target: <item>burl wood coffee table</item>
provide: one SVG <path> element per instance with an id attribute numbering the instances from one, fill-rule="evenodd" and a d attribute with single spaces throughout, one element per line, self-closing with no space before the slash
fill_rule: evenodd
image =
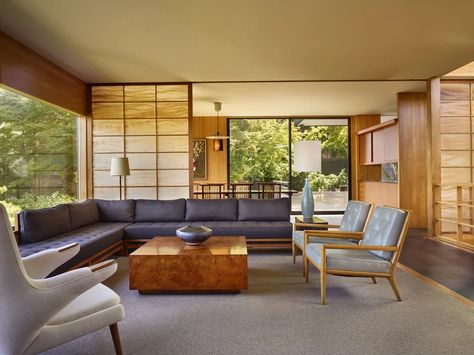
<path id="1" fill-rule="evenodd" d="M 215 236 L 198 246 L 187 246 L 179 237 L 156 237 L 148 242 L 129 255 L 129 275 L 130 289 L 137 290 L 141 293 L 180 292 L 213 293 L 238 293 L 243 289 L 247 289 L 247 250 L 245 236 Z"/>

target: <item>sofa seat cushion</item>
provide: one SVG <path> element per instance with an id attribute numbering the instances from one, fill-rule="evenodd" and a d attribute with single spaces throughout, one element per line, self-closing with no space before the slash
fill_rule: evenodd
<path id="1" fill-rule="evenodd" d="M 157 236 L 176 236 L 176 229 L 183 227 L 190 224 L 189 222 L 153 222 L 155 223 L 147 222 L 143 222 L 141 223 L 135 223 L 130 225 L 125 228 L 125 239 L 151 239 Z"/>
<path id="2" fill-rule="evenodd" d="M 62 204 L 54 207 L 29 210 L 25 210 L 20 213 L 20 224 L 21 228 L 20 233 L 21 242 L 32 243 L 36 243 L 61 234 L 70 231 L 71 227 L 69 211 L 67 205 Z"/>
<path id="3" fill-rule="evenodd" d="M 21 256 L 25 257 L 44 250 L 58 248 L 75 242 L 80 245 L 80 249 L 79 253 L 55 271 L 54 274 L 65 271 L 77 264 L 89 258 L 102 251 L 113 244 L 123 240 L 123 230 L 129 223 L 107 223 L 102 222 L 83 227 L 37 243 L 26 243 L 19 246 Z"/>
<path id="4" fill-rule="evenodd" d="M 274 221 L 267 222 L 251 221 L 199 221 L 191 223 L 191 226 L 206 226 L 212 229 L 215 236 L 245 236 L 249 238 L 291 238 L 292 232 L 292 225 L 290 222 Z"/>
<path id="5" fill-rule="evenodd" d="M 356 244 L 358 243 L 348 239 L 334 238 L 325 238 L 313 237 L 309 237 L 308 242 L 309 243 L 330 244 Z M 295 244 L 302 248 L 304 243 L 304 231 L 300 230 L 298 230 L 293 232 L 293 240 Z"/>
<path id="6" fill-rule="evenodd" d="M 369 272 L 388 273 L 391 266 L 390 262 L 375 255 L 365 250 L 357 250 L 327 249 L 326 251 L 327 269 L 332 270 L 347 270 L 363 272 Z M 311 243 L 306 246 L 306 256 L 313 260 L 316 264 L 321 265 L 321 254 L 322 244 L 316 243 Z"/>

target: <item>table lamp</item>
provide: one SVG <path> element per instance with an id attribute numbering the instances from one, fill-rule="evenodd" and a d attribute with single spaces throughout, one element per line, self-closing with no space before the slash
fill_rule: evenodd
<path id="1" fill-rule="evenodd" d="M 321 141 L 296 141 L 294 148 L 294 170 L 296 171 L 309 173 L 310 172 L 321 172 Z M 314 200 L 309 179 L 309 174 L 307 174 L 301 200 L 301 209 L 303 216 L 304 222 L 313 222 L 314 206 Z"/>
<path id="2" fill-rule="evenodd" d="M 127 157 L 115 157 L 117 158 L 112 158 L 111 162 L 111 166 L 110 175 L 113 176 L 119 176 L 120 201 L 121 199 L 122 201 L 122 177 L 130 175 L 129 162 Z"/>

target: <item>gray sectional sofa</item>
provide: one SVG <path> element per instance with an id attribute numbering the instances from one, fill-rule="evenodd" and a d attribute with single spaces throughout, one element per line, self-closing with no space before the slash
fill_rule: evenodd
<path id="1" fill-rule="evenodd" d="M 19 216 L 20 254 L 24 257 L 46 249 L 57 248 L 75 242 L 79 243 L 81 247 L 79 254 L 61 267 L 57 272 L 100 261 L 115 253 L 135 247 L 158 235 L 163 236 L 174 236 L 176 229 L 187 225 L 198 226 L 205 225 L 213 229 L 215 235 L 231 236 L 242 235 L 246 236 L 249 245 L 262 246 L 271 246 L 291 243 L 292 225 L 289 220 L 290 205 L 288 198 L 269 200 L 233 199 L 202 200 L 198 199 L 156 200 L 87 200 L 80 203 L 64 204 L 49 208 L 22 211 Z"/>

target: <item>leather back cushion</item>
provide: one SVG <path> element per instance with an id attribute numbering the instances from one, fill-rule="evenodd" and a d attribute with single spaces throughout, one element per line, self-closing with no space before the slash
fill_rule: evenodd
<path id="1" fill-rule="evenodd" d="M 135 204 L 135 200 L 103 200 L 95 199 L 99 212 L 100 220 L 104 222 L 127 222 L 132 223 L 134 220 Z"/>
<path id="2" fill-rule="evenodd" d="M 346 209 L 341 222 L 339 230 L 343 231 L 358 232 L 362 232 L 368 216 L 370 209 L 370 204 L 365 202 L 359 201 L 349 201 L 347 204 Z"/>
<path id="3" fill-rule="evenodd" d="M 21 227 L 20 232 L 22 242 L 32 243 L 41 241 L 61 234 L 70 231 L 71 227 L 69 211 L 67 205 L 58 205 L 58 206 L 47 208 L 31 210 L 25 210 L 20 213 L 20 223 Z"/>
<path id="4" fill-rule="evenodd" d="M 399 209 L 387 207 L 376 206 L 367 227 L 361 244 L 381 246 L 396 246 L 399 240 L 407 216 L 406 212 Z M 370 251 L 371 253 L 387 260 L 392 257 L 393 252 L 383 251 Z"/>
<path id="5" fill-rule="evenodd" d="M 207 200 L 203 199 L 188 199 L 186 202 L 186 214 L 185 221 L 233 221 L 237 220 L 237 199 L 211 199 Z"/>
<path id="6" fill-rule="evenodd" d="M 71 229 L 76 229 L 88 225 L 96 223 L 100 221 L 98 208 L 94 200 L 88 200 L 78 203 L 68 204 L 71 225 Z"/>
<path id="7" fill-rule="evenodd" d="M 255 199 L 239 199 L 238 210 L 238 221 L 289 221 L 290 208 L 289 199 L 287 198 L 282 198 L 280 199 L 257 200 Z"/>
<path id="8" fill-rule="evenodd" d="M 135 211 L 135 222 L 177 222 L 184 221 L 185 217 L 186 205 L 185 199 L 177 199 L 175 200 L 136 200 Z"/>

